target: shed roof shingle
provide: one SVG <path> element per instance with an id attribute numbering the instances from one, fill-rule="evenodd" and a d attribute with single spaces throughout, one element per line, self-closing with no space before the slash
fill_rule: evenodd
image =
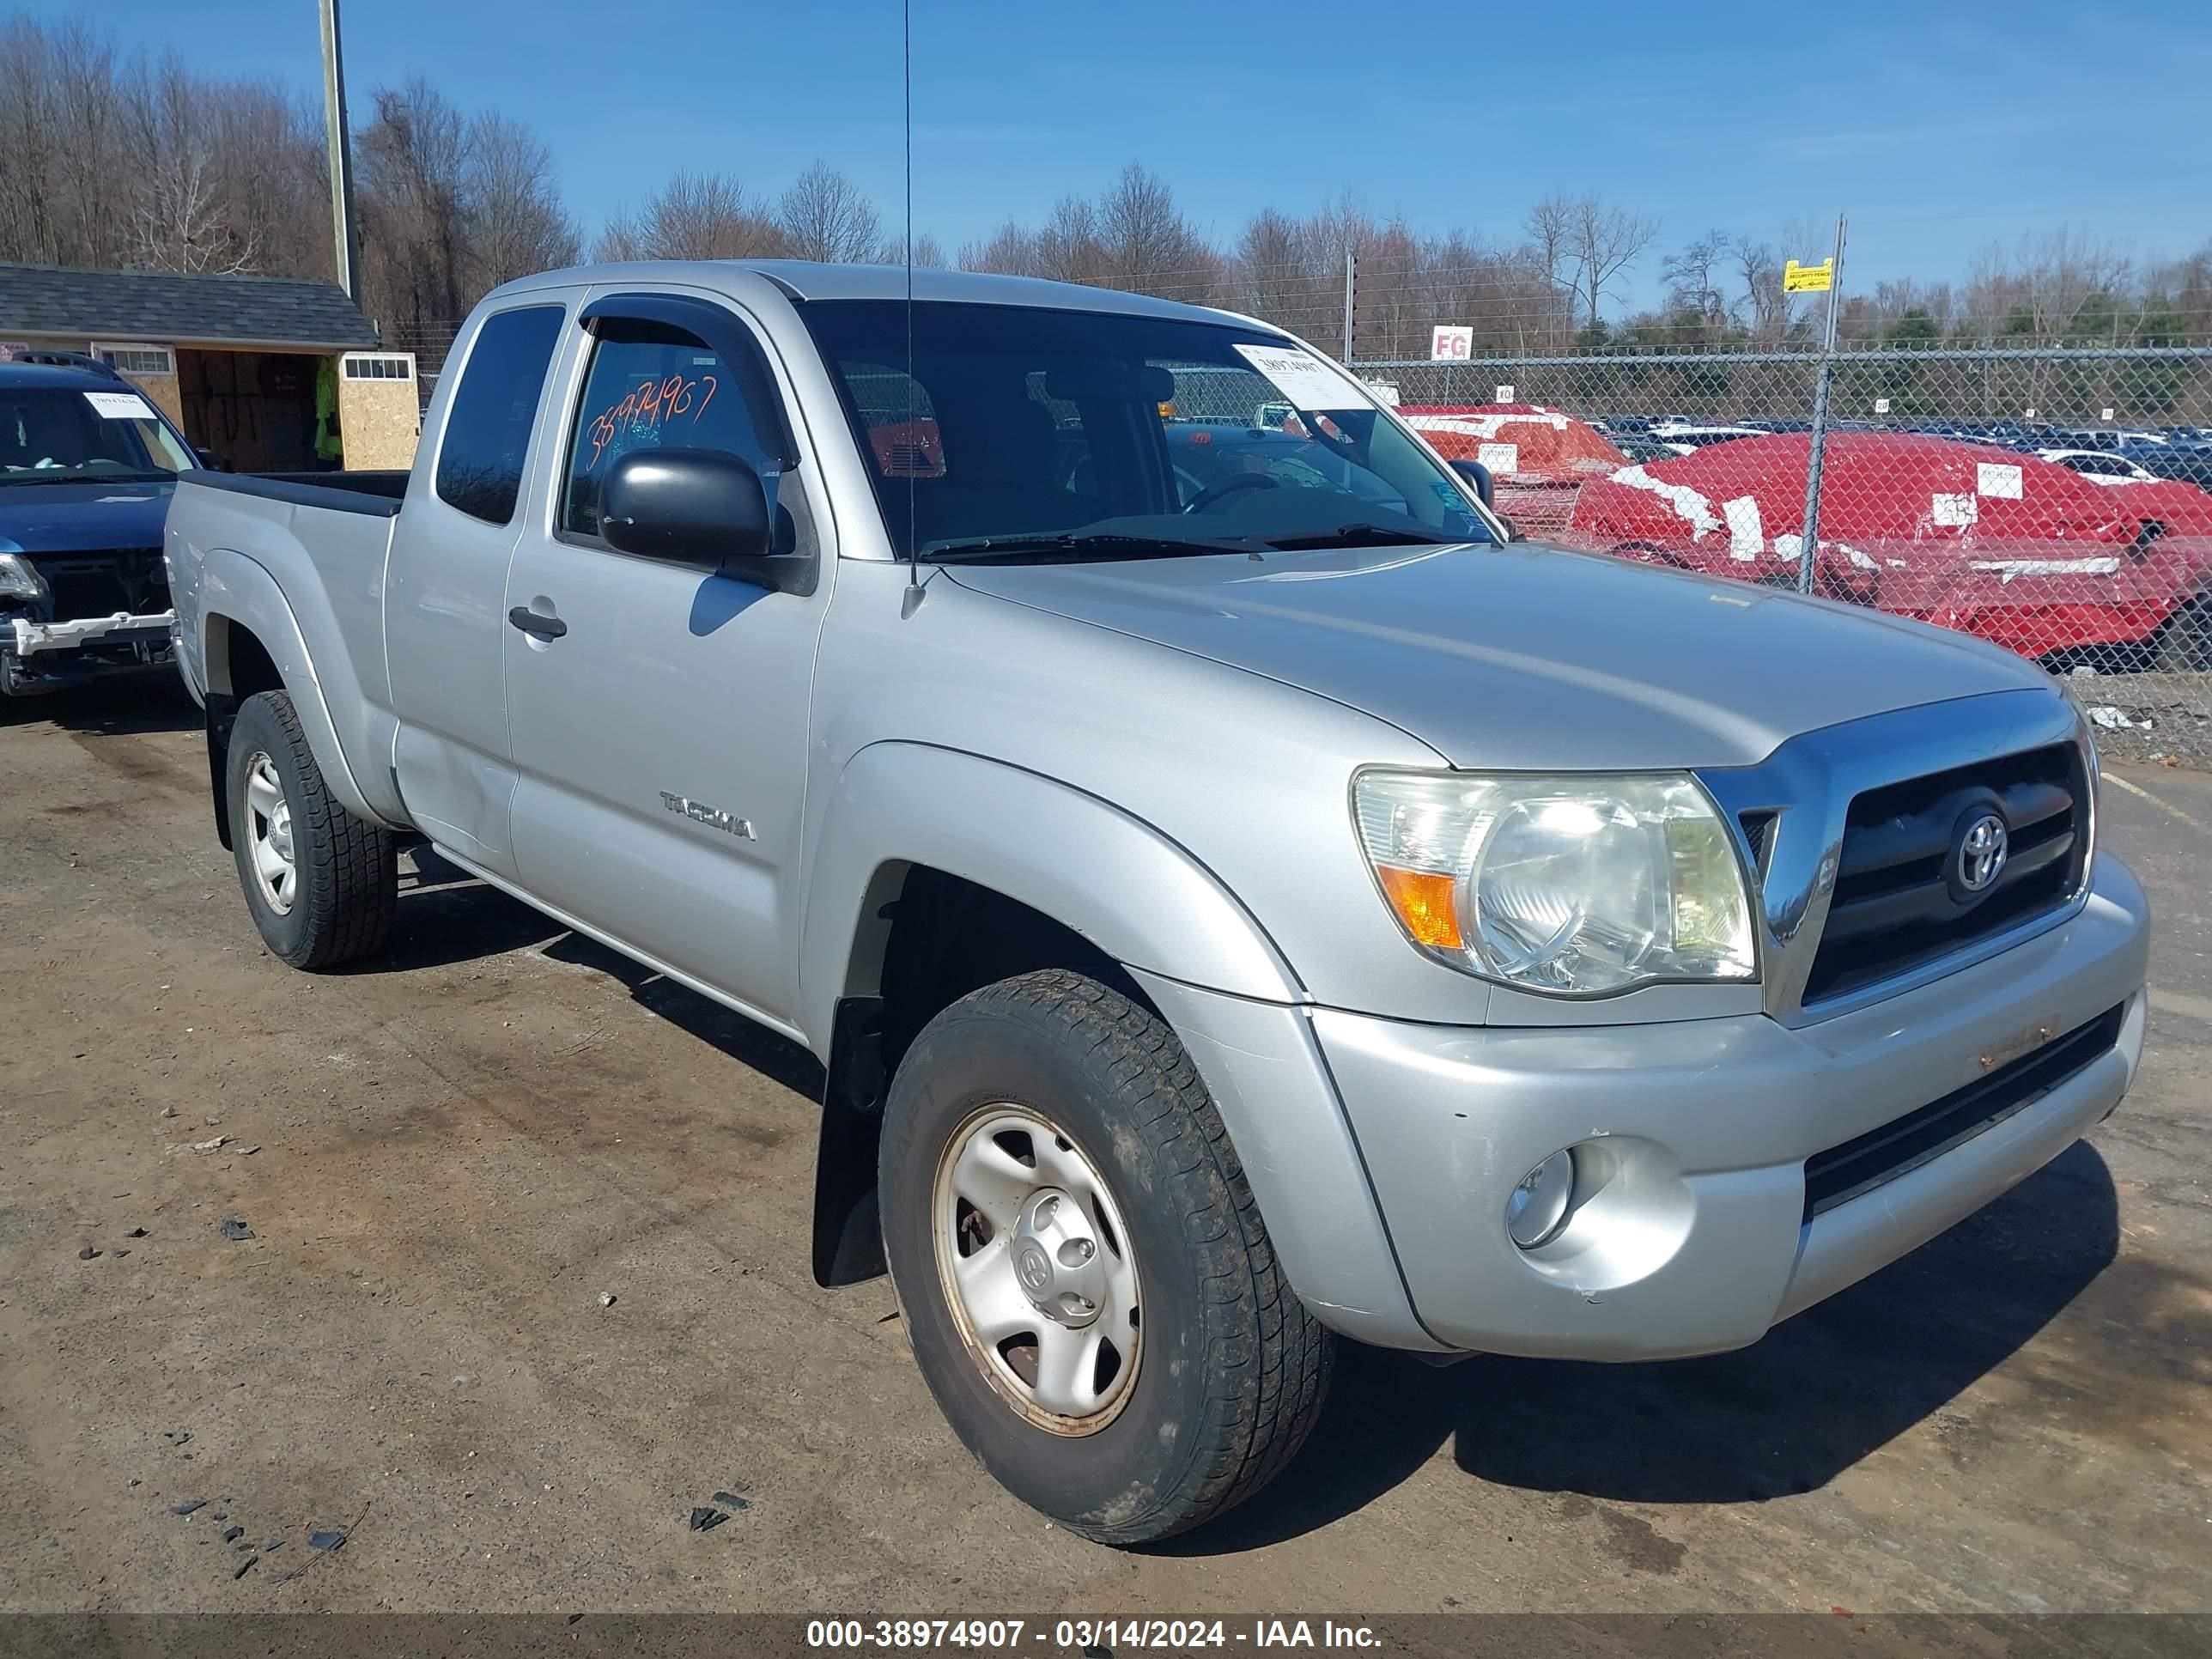
<path id="1" fill-rule="evenodd" d="M 337 285 L 331 282 L 243 276 L 187 276 L 167 272 L 87 270 L 0 264 L 0 333 L 63 334 L 93 339 L 167 343 L 240 343 L 337 349 L 374 347 L 380 343 L 377 329 Z"/>

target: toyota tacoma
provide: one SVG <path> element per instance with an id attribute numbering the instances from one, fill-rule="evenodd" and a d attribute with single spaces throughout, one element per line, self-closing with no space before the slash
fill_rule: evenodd
<path id="1" fill-rule="evenodd" d="M 2148 915 L 2136 878 L 2097 842 L 2098 759 L 2081 715 L 2041 669 L 1974 639 L 1814 599 L 1513 540 L 1471 484 L 1362 385 L 1294 338 L 1255 320 L 1128 295 L 1011 277 L 763 262 L 605 265 L 534 276 L 491 293 L 462 330 L 410 478 L 187 476 L 166 526 L 185 676 L 204 704 L 215 818 L 270 952 L 299 969 L 331 969 L 376 952 L 395 919 L 397 849 L 404 838 L 808 1048 L 826 1064 L 811 1249 L 824 1285 L 890 1271 L 921 1371 L 957 1435 L 1012 1492 L 1085 1536 L 1130 1545 L 1202 1522 L 1275 1475 L 1316 1422 L 1340 1337 L 1413 1351 L 1641 1361 L 1735 1349 L 1940 1233 L 2061 1152 L 2122 1099 L 2143 1044 Z M 1296 443 L 1242 440 L 1279 405 Z"/>

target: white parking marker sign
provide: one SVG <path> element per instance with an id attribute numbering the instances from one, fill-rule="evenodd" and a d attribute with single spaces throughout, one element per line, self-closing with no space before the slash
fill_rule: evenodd
<path id="1" fill-rule="evenodd" d="M 155 418 L 152 410 L 142 397 L 133 392 L 87 392 L 82 394 L 92 408 L 104 419 L 151 420 Z"/>
<path id="2" fill-rule="evenodd" d="M 1235 349 L 1297 407 L 1318 410 L 1368 408 L 1368 400 L 1349 382 L 1307 352 L 1294 347 L 1273 347 L 1237 343 Z"/>

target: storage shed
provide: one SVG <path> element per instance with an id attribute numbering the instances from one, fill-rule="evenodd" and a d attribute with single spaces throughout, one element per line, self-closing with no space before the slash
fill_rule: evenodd
<path id="1" fill-rule="evenodd" d="M 420 415 L 413 354 L 381 350 L 379 329 L 335 283 L 300 279 L 60 268 L 0 263 L 0 356 L 11 347 L 90 352 L 137 383 L 202 451 L 237 471 L 303 471 L 341 465 L 352 469 L 404 468 L 412 463 Z"/>

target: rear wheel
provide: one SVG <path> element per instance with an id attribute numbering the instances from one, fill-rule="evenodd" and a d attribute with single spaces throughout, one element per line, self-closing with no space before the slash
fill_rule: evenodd
<path id="1" fill-rule="evenodd" d="M 886 1252 L 924 1377 L 957 1434 L 1012 1493 L 1081 1534 L 1108 1544 L 1140 1544 L 1195 1526 L 1252 1494 L 1282 1467 L 1310 1431 L 1327 1389 L 1334 1343 L 1285 1282 L 1224 1127 L 1179 1042 L 1158 1017 L 1109 987 L 1073 972 L 1052 969 L 1000 982 L 965 997 L 933 1019 L 908 1052 L 893 1081 L 878 1159 Z"/>
<path id="2" fill-rule="evenodd" d="M 234 855 L 249 913 L 272 955 L 296 968 L 316 971 L 345 965 L 378 951 L 387 938 L 398 902 L 396 844 L 390 832 L 353 816 L 331 797 L 288 693 L 258 693 L 241 704 L 232 728 L 228 759 L 227 793 Z"/>

